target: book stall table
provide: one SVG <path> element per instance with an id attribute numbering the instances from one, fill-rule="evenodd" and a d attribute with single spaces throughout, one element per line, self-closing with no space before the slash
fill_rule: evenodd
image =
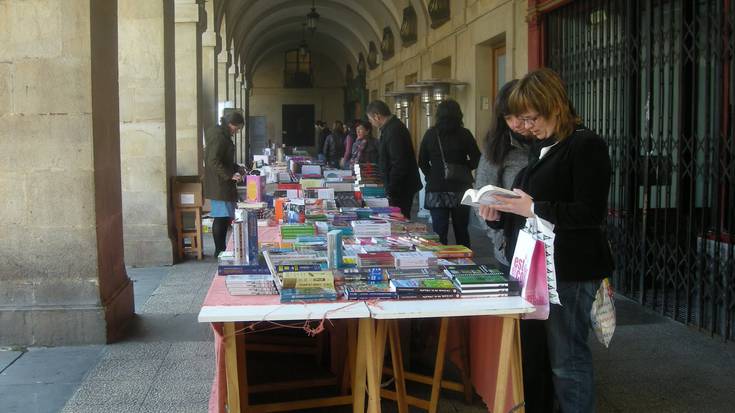
<path id="1" fill-rule="evenodd" d="M 479 376 L 482 380 L 472 380 L 487 401 L 493 400 L 492 412 L 510 411 L 523 404 L 523 392 L 519 329 L 519 318 L 521 314 L 532 312 L 535 308 L 521 297 L 500 297 L 495 298 L 471 298 L 428 300 L 388 300 L 367 302 L 374 324 L 375 334 L 368 338 L 371 342 L 364 346 L 374 353 L 367 366 L 369 403 L 368 412 L 380 412 L 380 395 L 397 401 L 399 413 L 408 412 L 408 404 L 422 408 L 432 413 L 436 412 L 442 383 L 442 376 L 448 339 L 449 319 L 456 317 L 470 317 L 470 327 L 475 320 L 481 324 L 473 324 L 484 333 L 491 333 L 483 323 L 492 322 L 499 323 L 500 334 L 482 334 L 484 352 L 489 353 L 493 347 L 499 351 L 489 357 L 473 357 L 476 349 L 470 351 L 470 362 L 473 371 L 488 370 L 490 362 L 496 363 L 494 383 L 489 383 L 487 377 Z M 431 378 L 431 395 L 428 401 L 407 395 L 405 385 L 406 375 L 403 369 L 398 319 L 440 318 L 440 325 L 434 374 Z M 395 392 L 380 389 L 381 374 L 384 362 L 383 353 L 387 338 L 389 345 L 396 388 Z"/>
<path id="2" fill-rule="evenodd" d="M 228 293 L 224 278 L 216 275 L 199 313 L 198 321 L 211 323 L 215 332 L 216 370 L 209 408 L 210 412 L 225 412 L 224 404 L 229 412 L 270 412 L 296 410 L 324 406 L 353 405 L 353 412 L 364 412 L 367 363 L 367 351 L 363 347 L 368 341 L 358 339 L 354 365 L 350 366 L 354 386 L 350 395 L 346 395 L 277 403 L 250 405 L 248 401 L 249 393 L 245 355 L 245 336 L 242 332 L 248 322 L 299 320 L 342 319 L 357 320 L 357 337 L 369 337 L 372 326 L 369 310 L 364 302 L 351 302 L 343 301 L 296 304 L 281 304 L 278 296 L 233 296 Z"/>

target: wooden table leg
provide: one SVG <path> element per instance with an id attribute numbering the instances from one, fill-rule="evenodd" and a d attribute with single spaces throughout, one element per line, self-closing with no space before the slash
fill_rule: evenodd
<path id="1" fill-rule="evenodd" d="M 380 402 L 380 396 L 379 377 L 381 373 L 377 368 L 376 332 L 373 326 L 374 324 L 370 318 L 370 328 L 360 328 L 359 335 L 361 340 L 365 342 L 365 351 L 367 359 L 367 370 L 368 413 L 380 413 L 381 409 Z M 379 322 L 384 325 L 384 320 Z M 366 319 L 360 319 L 361 323 Z"/>
<path id="2" fill-rule="evenodd" d="M 372 319 L 368 318 L 359 319 L 358 325 L 357 338 L 356 342 L 357 346 L 355 353 L 355 362 L 353 370 L 353 413 L 364 413 L 365 405 L 365 397 L 368 361 L 367 345 L 374 333 Z"/>
<path id="3" fill-rule="evenodd" d="M 511 366 L 513 393 L 514 400 L 513 401 L 515 406 L 521 406 L 516 412 L 523 413 L 525 412 L 524 397 L 523 378 L 522 367 L 522 361 L 519 318 L 514 318 L 513 321 L 515 333 L 512 349 Z"/>
<path id="4" fill-rule="evenodd" d="M 517 317 L 502 317 L 502 329 L 500 346 L 498 355 L 499 361 L 496 382 L 495 400 L 494 405 L 493 412 L 500 412 L 505 411 L 506 403 L 507 388 L 509 381 L 509 377 L 512 367 L 512 360 L 514 356 L 515 339 L 517 335 L 516 331 Z M 522 381 L 519 383 L 511 383 L 515 386 L 520 385 L 522 388 Z"/>
<path id="5" fill-rule="evenodd" d="M 228 410 L 231 412 L 240 412 L 248 407 L 247 372 L 244 343 L 244 335 L 235 335 L 240 323 L 229 322 L 225 322 L 223 326 L 223 337 L 225 349 L 225 364 L 227 383 L 227 398 Z"/>
<path id="6" fill-rule="evenodd" d="M 406 398 L 406 392 L 404 370 L 400 340 L 400 334 L 397 320 L 389 320 L 388 333 L 390 347 L 390 351 L 393 368 L 398 408 L 399 413 L 408 413 L 408 406 Z"/>
<path id="7" fill-rule="evenodd" d="M 471 367 L 469 357 L 470 348 L 469 339 L 469 318 L 462 317 L 456 320 L 458 327 L 460 346 L 461 369 L 462 381 L 465 398 L 465 402 L 468 404 L 472 404 L 473 400 L 473 392 L 471 380 Z"/>
<path id="8" fill-rule="evenodd" d="M 387 332 L 389 320 L 383 320 L 379 319 L 375 321 L 376 328 L 375 353 L 376 380 L 375 384 L 379 390 L 382 382 L 382 374 L 384 362 L 386 341 L 387 337 Z"/>
<path id="9" fill-rule="evenodd" d="M 343 375 L 341 389 L 341 394 L 347 394 L 349 388 L 354 388 L 355 383 L 354 381 L 354 377 L 356 358 L 357 334 L 357 321 L 351 319 L 346 320 L 347 330 L 346 348 L 347 348 L 346 360 L 343 367 Z"/>
<path id="10" fill-rule="evenodd" d="M 441 383 L 443 372 L 445 357 L 449 319 L 445 317 L 440 319 L 440 326 L 434 372 L 433 376 L 429 410 L 429 413 L 436 413 L 438 406 L 438 402 L 441 390 Z"/>

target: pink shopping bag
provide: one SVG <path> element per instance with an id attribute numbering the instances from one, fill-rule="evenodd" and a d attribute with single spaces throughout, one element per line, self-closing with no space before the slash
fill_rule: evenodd
<path id="1" fill-rule="evenodd" d="M 519 235 L 510 268 L 510 276 L 519 281 L 521 288 L 521 296 L 536 307 L 536 311 L 524 315 L 523 318 L 544 320 L 548 319 L 549 311 L 549 293 L 546 266 L 545 247 L 543 242 L 535 239 L 526 227 L 519 231 Z"/>

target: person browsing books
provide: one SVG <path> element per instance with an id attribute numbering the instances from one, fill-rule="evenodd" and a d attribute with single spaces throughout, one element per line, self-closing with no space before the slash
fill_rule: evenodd
<path id="1" fill-rule="evenodd" d="M 235 156 L 235 147 L 232 136 L 243 127 L 245 121 L 241 113 L 231 112 L 221 118 L 220 124 L 206 130 L 205 139 L 204 196 L 211 200 L 211 209 L 210 216 L 214 218 L 212 232 L 215 245 L 215 257 L 225 250 L 227 233 L 231 221 L 234 217 L 235 206 L 237 199 L 236 183 L 242 179 L 238 165 L 234 162 Z"/>
<path id="2" fill-rule="evenodd" d="M 392 115 L 386 103 L 380 100 L 376 100 L 367 105 L 366 113 L 372 125 L 380 129 L 379 164 L 390 206 L 400 207 L 402 215 L 410 219 L 410 215 L 414 196 L 423 186 L 420 179 L 414 150 L 409 131 L 403 123 L 396 117 Z"/>
<path id="3" fill-rule="evenodd" d="M 493 119 L 485 141 L 485 152 L 480 160 L 476 175 L 475 187 L 479 189 L 492 185 L 504 188 L 511 188 L 519 172 L 528 165 L 534 136 L 522 121 L 509 110 L 508 99 L 512 90 L 518 82 L 517 78 L 505 84 L 499 91 L 495 101 Z M 520 335 L 523 349 L 522 356 L 523 378 L 526 409 L 528 413 L 553 411 L 553 385 L 551 380 L 545 328 L 542 320 L 520 320 Z M 502 227 L 495 228 L 488 225 L 482 219 L 481 224 L 492 243 L 493 253 L 498 266 L 507 276 L 509 272 L 509 260 L 506 256 L 506 249 L 507 240 L 506 233 Z"/>
<path id="4" fill-rule="evenodd" d="M 372 127 L 368 122 L 360 121 L 355 124 L 356 139 L 352 146 L 352 154 L 350 162 L 352 168 L 355 164 L 370 163 L 377 163 L 379 154 L 378 143 L 376 139 L 372 137 L 371 132 Z"/>
<path id="5" fill-rule="evenodd" d="M 481 153 L 471 132 L 462 125 L 463 114 L 459 105 L 455 100 L 446 100 L 437 105 L 435 125 L 427 130 L 421 142 L 418 164 L 426 178 L 426 186 L 425 207 L 431 212 L 433 231 L 439 235 L 440 243 L 447 244 L 450 216 L 453 226 L 456 243 L 470 248 L 470 238 L 468 229 L 470 212 L 470 206 L 460 204 L 464 191 L 472 187 L 473 177 L 471 171 L 477 168 Z M 445 165 L 456 165 L 459 172 L 448 176 Z"/>
<path id="6" fill-rule="evenodd" d="M 557 277 L 557 289 L 562 305 L 551 304 L 548 319 L 544 321 L 552 381 L 556 397 L 562 412 L 594 412 L 595 400 L 592 358 L 587 339 L 590 328 L 590 310 L 601 279 L 612 274 L 613 264 L 604 229 L 611 176 L 611 164 L 606 143 L 597 134 L 583 126 L 580 119 L 576 114 L 559 75 L 551 69 L 543 68 L 529 73 L 521 79 L 511 92 L 509 99 L 510 112 L 517 115 L 538 141 L 530 164 L 519 173 L 514 183 L 514 189 L 521 197 L 503 199 L 497 205 L 480 207 L 480 213 L 488 221 L 498 220 L 507 222 L 508 250 L 506 256 L 512 257 L 518 232 L 529 216 L 545 220 L 554 226 L 554 261 Z M 524 347 L 524 352 L 545 350 Z"/>
<path id="7" fill-rule="evenodd" d="M 335 121 L 330 135 L 325 139 L 324 149 L 325 161 L 328 166 L 335 168 L 339 168 L 340 161 L 344 155 L 345 145 L 345 136 L 343 124 L 341 121 Z"/>
<path id="8" fill-rule="evenodd" d="M 492 185 L 502 188 L 511 188 L 518 172 L 528 164 L 531 144 L 533 136 L 523 122 L 516 116 L 511 113 L 508 107 L 508 98 L 513 87 L 519 81 L 515 79 L 505 84 L 499 91 L 494 104 L 494 112 L 490 127 L 485 140 L 485 151 L 480 160 L 476 173 L 475 188 L 480 189 L 488 185 Z M 509 263 L 505 255 L 505 235 L 503 229 L 494 229 L 486 225 L 483 219 L 482 224 L 493 245 L 494 257 L 502 271 L 507 274 Z"/>

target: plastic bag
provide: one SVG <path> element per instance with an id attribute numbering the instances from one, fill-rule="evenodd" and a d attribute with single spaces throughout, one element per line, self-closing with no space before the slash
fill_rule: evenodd
<path id="1" fill-rule="evenodd" d="M 535 311 L 524 315 L 523 319 L 532 319 L 547 320 L 549 313 L 549 297 L 546 270 L 546 261 L 543 242 L 536 240 L 528 228 L 524 228 L 519 231 L 518 238 L 510 268 L 510 276 L 519 281 L 521 288 L 521 296 L 536 307 Z"/>
<path id="2" fill-rule="evenodd" d="M 597 338 L 605 347 L 609 347 L 610 342 L 614 333 L 616 325 L 616 315 L 613 297 L 613 291 L 608 278 L 602 280 L 598 290 L 590 312 L 591 324 Z"/>

